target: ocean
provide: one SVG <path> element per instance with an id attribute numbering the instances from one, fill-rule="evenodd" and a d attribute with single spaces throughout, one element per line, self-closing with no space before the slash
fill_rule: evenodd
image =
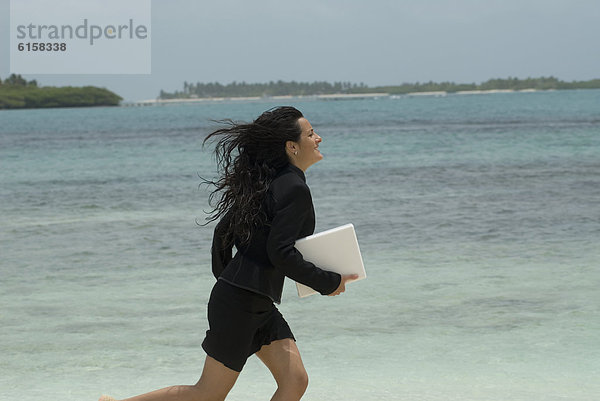
<path id="1" fill-rule="evenodd" d="M 94 401 L 103 393 L 122 398 L 174 384 L 192 384 L 198 381 L 205 355 L 200 345 L 207 327 L 206 306 L 213 282 L 209 251 L 213 225 L 204 226 L 208 192 L 199 177 L 214 177 L 215 167 L 210 147 L 202 148 L 202 140 L 224 117 L 246 122 L 279 103 L 298 106 L 322 138 L 323 160 L 306 171 L 317 214 L 317 232 L 351 222 L 355 225 L 368 278 L 350 285 L 343 296 L 298 298 L 293 283 L 288 280 L 280 308 L 293 330 L 311 381 L 304 400 L 510 401 L 596 401 L 600 390 L 600 90 L 434 96 L 412 96 L 343 100 L 227 101 L 136 107 L 0 111 L 0 401 L 27 401 L 49 399 Z M 250 359 L 227 400 L 249 401 L 269 399 L 276 386 L 270 374 L 256 357 Z"/>

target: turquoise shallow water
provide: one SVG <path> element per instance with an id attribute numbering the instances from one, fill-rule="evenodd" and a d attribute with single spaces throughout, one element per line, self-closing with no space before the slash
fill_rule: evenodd
<path id="1" fill-rule="evenodd" d="M 298 299 L 288 282 L 280 308 L 295 332 L 311 382 L 305 400 L 595 400 L 600 392 L 600 296 L 597 290 L 600 279 L 600 90 L 509 94 L 332 101 L 294 100 L 323 138 L 324 161 L 310 168 L 307 175 L 317 210 L 317 231 L 350 222 L 355 224 L 369 279 L 351 285 L 344 297 Z M 198 175 L 212 175 L 213 165 L 209 151 L 201 149 L 201 139 L 216 125 L 209 120 L 229 117 L 248 121 L 275 103 L 261 102 L 174 105 L 162 107 L 0 111 L 0 355 L 0 400 L 55 398 L 67 400 L 95 400 L 102 391 L 123 397 L 172 384 L 194 383 L 200 375 L 204 354 L 200 346 L 206 327 L 205 308 L 212 283 L 208 252 L 212 231 L 197 225 L 208 205 Z M 266 369 L 253 357 L 228 398 L 232 400 L 269 399 L 275 385 Z"/>

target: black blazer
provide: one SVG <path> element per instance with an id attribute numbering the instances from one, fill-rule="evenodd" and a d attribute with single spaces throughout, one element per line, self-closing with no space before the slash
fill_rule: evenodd
<path id="1" fill-rule="evenodd" d="M 232 245 L 226 240 L 229 236 L 227 230 L 230 214 L 226 214 L 215 228 L 212 246 L 212 270 L 215 277 L 234 285 L 266 296 L 280 304 L 285 276 L 310 287 L 324 295 L 332 293 L 340 285 L 341 277 L 338 273 L 328 272 L 303 259 L 302 255 L 294 246 L 295 240 L 313 234 L 315 226 L 315 217 L 311 194 L 302 170 L 290 164 L 281 170 L 271 184 L 267 193 L 264 206 L 268 219 L 268 224 L 253 230 L 249 242 L 243 246 L 238 239 L 233 239 L 238 253 L 232 258 Z"/>

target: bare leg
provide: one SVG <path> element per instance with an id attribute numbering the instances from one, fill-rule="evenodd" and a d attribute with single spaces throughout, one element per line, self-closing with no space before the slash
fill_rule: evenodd
<path id="1" fill-rule="evenodd" d="M 204 367 L 200 380 L 193 386 L 172 386 L 123 400 L 124 401 L 223 401 L 237 380 L 239 373 L 229 368 L 207 355 Z M 103 401 L 102 397 L 99 401 Z"/>
<path id="2" fill-rule="evenodd" d="M 285 401 L 300 400 L 306 390 L 308 383 L 308 376 L 305 369 L 298 349 L 293 339 L 282 339 L 262 347 L 256 354 L 269 369 L 277 382 L 278 388 L 270 401 Z"/>

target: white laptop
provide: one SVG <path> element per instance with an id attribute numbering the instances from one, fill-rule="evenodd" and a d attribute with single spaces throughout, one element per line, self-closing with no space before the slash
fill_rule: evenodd
<path id="1" fill-rule="evenodd" d="M 306 260 L 325 270 L 332 271 L 342 274 L 358 274 L 358 278 L 351 281 L 356 281 L 366 278 L 366 274 L 353 224 L 348 224 L 322 232 L 297 240 L 295 246 L 300 252 Z M 308 286 L 296 282 L 299 297 L 304 297 L 319 293 Z"/>

